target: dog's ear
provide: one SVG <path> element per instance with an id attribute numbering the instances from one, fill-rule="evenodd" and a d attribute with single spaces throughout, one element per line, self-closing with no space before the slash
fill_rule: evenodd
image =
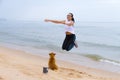
<path id="1" fill-rule="evenodd" d="M 53 54 L 56 55 L 56 53 Z"/>
<path id="2" fill-rule="evenodd" d="M 51 55 L 51 53 L 48 54 Z"/>

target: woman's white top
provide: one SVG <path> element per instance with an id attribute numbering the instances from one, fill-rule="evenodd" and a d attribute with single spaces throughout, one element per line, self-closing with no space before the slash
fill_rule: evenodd
<path id="1" fill-rule="evenodd" d="M 65 32 L 71 32 L 69 33 L 75 34 L 74 27 L 75 26 L 71 26 L 65 25 Z M 71 21 L 66 20 L 65 23 L 65 24 L 69 24 Z"/>

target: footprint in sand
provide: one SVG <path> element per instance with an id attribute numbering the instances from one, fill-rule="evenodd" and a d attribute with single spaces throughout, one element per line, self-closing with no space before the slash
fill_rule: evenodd
<path id="1" fill-rule="evenodd" d="M 68 73 L 69 78 L 70 77 L 81 78 L 83 77 L 79 74 L 72 73 Z"/>
<path id="2" fill-rule="evenodd" d="M 60 68 L 60 72 L 64 73 L 61 75 L 65 75 L 73 78 L 78 78 L 87 77 L 91 77 L 92 79 L 93 76 L 86 73 L 87 72 L 82 72 L 72 69 L 64 68 Z"/>
<path id="3" fill-rule="evenodd" d="M 73 69 L 64 68 L 60 68 L 60 72 L 64 73 L 61 75 L 65 75 L 73 78 L 82 78 L 83 75 L 88 75 L 84 72 L 77 71 Z"/>
<path id="4" fill-rule="evenodd" d="M 0 80 L 4 80 L 1 76 L 0 79 Z"/>

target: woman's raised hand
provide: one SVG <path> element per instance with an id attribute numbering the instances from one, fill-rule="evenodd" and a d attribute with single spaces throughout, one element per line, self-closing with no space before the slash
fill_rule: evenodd
<path id="1" fill-rule="evenodd" d="M 43 20 L 46 22 L 47 22 L 51 21 L 48 19 Z"/>

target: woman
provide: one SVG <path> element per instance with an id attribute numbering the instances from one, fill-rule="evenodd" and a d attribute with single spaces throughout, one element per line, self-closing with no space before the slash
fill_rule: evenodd
<path id="1" fill-rule="evenodd" d="M 67 51 L 71 50 L 75 45 L 76 49 L 78 46 L 75 41 L 76 38 L 74 30 L 74 24 L 75 22 L 74 17 L 72 13 L 69 13 L 67 16 L 67 20 L 59 21 L 60 20 L 55 20 L 45 19 L 45 22 L 50 22 L 58 24 L 64 24 L 65 26 L 65 30 L 66 36 L 62 46 L 62 49 Z"/>

